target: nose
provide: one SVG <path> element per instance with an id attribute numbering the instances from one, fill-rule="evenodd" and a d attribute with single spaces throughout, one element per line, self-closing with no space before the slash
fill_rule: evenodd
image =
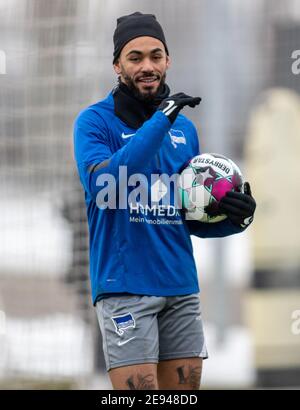
<path id="1" fill-rule="evenodd" d="M 150 59 L 151 58 L 146 58 L 142 60 L 144 61 L 143 62 L 141 70 L 142 72 L 146 72 L 147 73 L 155 71 L 153 69 L 153 65 Z"/>

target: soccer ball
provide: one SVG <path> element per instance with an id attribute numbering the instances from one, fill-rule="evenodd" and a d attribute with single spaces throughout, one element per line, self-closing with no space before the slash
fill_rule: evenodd
<path id="1" fill-rule="evenodd" d="M 213 223 L 221 221 L 225 219 L 227 215 L 218 215 L 212 216 L 210 211 L 216 211 L 218 203 L 225 194 L 229 191 L 234 191 L 241 192 L 243 185 L 243 178 L 240 170 L 236 164 L 231 160 L 222 155 L 211 153 L 205 153 L 192 158 L 187 166 L 181 173 L 179 178 L 178 185 L 181 207 L 186 210 L 186 218 L 208 223 Z"/>

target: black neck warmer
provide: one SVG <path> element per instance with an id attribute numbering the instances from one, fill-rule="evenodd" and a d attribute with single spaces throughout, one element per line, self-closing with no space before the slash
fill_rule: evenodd
<path id="1" fill-rule="evenodd" d="M 161 101 L 169 96 L 170 90 L 166 83 L 161 93 L 155 97 L 154 101 L 148 102 L 144 101 L 137 98 L 133 93 L 124 83 L 120 82 L 118 86 L 113 90 L 113 94 L 115 110 L 115 114 L 130 127 L 136 129 L 140 128 L 146 120 L 148 120 L 154 113 L 159 105 L 160 105 Z"/>

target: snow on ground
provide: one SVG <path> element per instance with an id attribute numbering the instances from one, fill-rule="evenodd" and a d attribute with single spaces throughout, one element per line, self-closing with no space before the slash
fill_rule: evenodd
<path id="1" fill-rule="evenodd" d="M 6 317 L 1 316 L 2 328 L 0 335 L 0 375 L 19 374 L 28 376 L 63 377 L 67 376 L 75 377 L 92 372 L 93 352 L 91 334 L 81 321 L 75 317 L 67 314 L 59 314 L 29 319 Z M 0 199 L 0 229 L 1 233 L 0 244 L 0 272 L 12 272 L 16 275 L 48 275 L 53 278 L 62 275 L 69 265 L 71 259 L 72 239 L 69 226 L 49 198 L 36 195 L 35 198 L 25 197 L 20 200 L 7 196 Z M 250 335 L 244 327 L 229 327 L 224 345 L 218 345 L 214 326 L 208 323 L 205 327 L 206 340 L 210 358 L 204 363 L 203 376 L 203 386 L 219 385 L 250 386 L 253 382 L 253 358 Z M 223 240 L 224 252 L 223 262 L 225 267 L 224 271 L 229 284 L 237 284 L 242 287 L 247 285 L 251 272 L 251 256 L 248 232 Z M 216 239 L 205 240 L 192 237 L 196 262 L 202 281 L 213 280 L 216 268 Z"/>
<path id="2" fill-rule="evenodd" d="M 57 314 L 36 319 L 18 319 L 6 317 L 5 329 L 0 336 L 0 376 L 15 375 L 33 377 L 79 377 L 90 373 L 93 368 L 93 358 L 92 337 L 90 331 L 83 322 L 70 315 L 62 314 Z"/>
<path id="3" fill-rule="evenodd" d="M 56 378 L 70 377 L 75 378 L 92 375 L 93 369 L 93 347 L 91 334 L 81 321 L 69 315 L 58 314 L 38 319 L 25 320 L 6 318 L 6 331 L 0 335 L 0 376 L 15 374 L 31 378 L 37 377 Z M 202 387 L 248 387 L 254 384 L 254 374 L 253 357 L 250 334 L 244 327 L 233 327 L 229 329 L 226 335 L 225 343 L 221 346 L 217 344 L 215 327 L 209 324 L 205 324 L 206 341 L 209 354 L 209 359 L 204 362 L 202 380 Z M 106 375 L 100 379 L 94 380 L 93 385 L 86 387 L 103 389 L 110 387 Z"/>
<path id="4" fill-rule="evenodd" d="M 202 383 L 202 387 L 228 387 L 232 386 L 241 388 L 251 386 L 255 384 L 254 357 L 253 347 L 250 333 L 245 327 L 237 326 L 229 328 L 226 334 L 224 342 L 220 345 L 218 344 L 216 327 L 208 323 L 204 324 L 206 341 L 209 357 L 203 364 Z"/>
<path id="5" fill-rule="evenodd" d="M 59 213 L 54 204 L 47 198 L 36 195 L 34 198 L 30 197 L 17 198 L 1 197 L 0 206 L 0 230 L 1 234 L 0 241 L 0 272 L 13 273 L 19 275 L 47 275 L 52 277 L 62 275 L 69 265 L 71 260 L 72 240 L 71 232 L 67 223 Z"/>

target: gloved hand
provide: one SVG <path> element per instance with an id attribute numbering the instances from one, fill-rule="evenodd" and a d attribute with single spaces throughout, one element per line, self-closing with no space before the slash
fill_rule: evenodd
<path id="1" fill-rule="evenodd" d="M 157 110 L 162 111 L 169 119 L 172 124 L 175 120 L 179 112 L 183 107 L 187 105 L 193 108 L 200 103 L 201 99 L 200 97 L 192 97 L 183 93 L 178 93 L 164 99 L 159 106 Z"/>
<path id="2" fill-rule="evenodd" d="M 225 196 L 221 199 L 218 205 L 218 209 L 221 214 L 225 214 L 228 218 L 233 224 L 243 228 L 247 227 L 253 220 L 254 213 L 256 208 L 256 203 L 252 195 L 250 185 L 247 181 L 244 184 L 244 193 L 240 192 L 227 192 Z"/>

